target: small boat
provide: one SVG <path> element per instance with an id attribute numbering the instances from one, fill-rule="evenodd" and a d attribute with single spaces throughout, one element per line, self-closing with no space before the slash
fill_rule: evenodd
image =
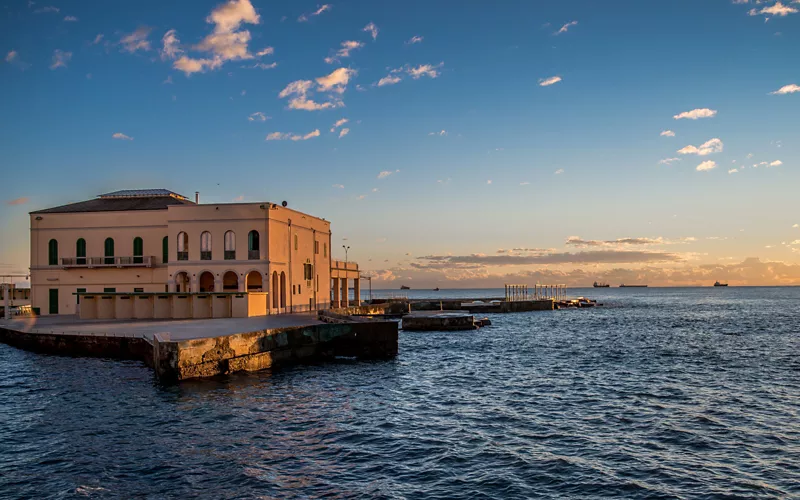
<path id="1" fill-rule="evenodd" d="M 729 285 L 726 283 L 722 283 L 718 281 L 716 281 L 713 286 L 716 287 L 726 287 Z"/>
<path id="2" fill-rule="evenodd" d="M 410 290 L 410 287 L 403 285 L 399 288 L 402 290 Z"/>
<path id="3" fill-rule="evenodd" d="M 438 291 L 436 292 L 440 291 L 440 288 L 437 287 L 432 290 L 434 291 Z"/>
<path id="4" fill-rule="evenodd" d="M 600 282 L 594 282 L 593 285 L 594 288 L 606 288 L 610 287 L 610 285 L 606 283 Z"/>
<path id="5" fill-rule="evenodd" d="M 620 284 L 619 287 L 624 288 L 632 288 L 630 287 L 637 288 L 645 288 L 649 286 L 645 284 L 643 285 L 630 285 Z"/>

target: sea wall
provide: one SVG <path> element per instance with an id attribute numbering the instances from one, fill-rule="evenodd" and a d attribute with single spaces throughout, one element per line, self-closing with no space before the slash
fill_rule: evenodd
<path id="1" fill-rule="evenodd" d="M 141 360 L 152 367 L 152 344 L 145 339 L 131 336 L 107 334 L 103 335 L 94 335 L 61 333 L 55 334 L 23 332 L 0 327 L 0 342 L 22 349 L 34 352 L 70 356 L 99 357 L 130 360 Z"/>

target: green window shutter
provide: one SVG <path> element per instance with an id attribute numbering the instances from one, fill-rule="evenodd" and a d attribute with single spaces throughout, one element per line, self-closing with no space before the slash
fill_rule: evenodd
<path id="1" fill-rule="evenodd" d="M 84 239 L 83 238 L 79 238 L 76 243 L 76 257 L 80 257 L 85 258 L 86 256 L 86 243 Z"/>
<path id="2" fill-rule="evenodd" d="M 48 264 L 52 266 L 58 265 L 58 242 L 54 239 L 50 239 L 48 246 Z"/>
<path id="3" fill-rule="evenodd" d="M 107 264 L 114 264 L 114 242 L 113 238 L 107 238 L 104 243 L 104 254 L 105 258 L 104 262 Z"/>
<path id="4" fill-rule="evenodd" d="M 133 258 L 134 263 L 143 263 L 143 241 L 141 237 L 135 237 L 133 243 L 133 250 L 134 260 Z"/>
<path id="5" fill-rule="evenodd" d="M 168 263 L 168 238 L 169 237 L 165 236 L 162 241 L 162 260 L 164 264 Z"/>

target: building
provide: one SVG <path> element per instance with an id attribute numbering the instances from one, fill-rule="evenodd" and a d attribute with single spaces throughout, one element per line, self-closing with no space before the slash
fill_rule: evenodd
<path id="1" fill-rule="evenodd" d="M 251 203 L 200 204 L 169 190 L 120 190 L 90 200 L 31 212 L 31 304 L 43 314 L 74 314 L 79 311 L 81 294 L 106 294 L 110 297 L 121 294 L 217 294 L 263 294 L 263 309 L 269 314 L 315 310 L 331 307 L 331 233 L 329 221 L 269 202 Z M 349 263 L 356 271 L 354 288 L 358 288 L 357 265 Z"/>

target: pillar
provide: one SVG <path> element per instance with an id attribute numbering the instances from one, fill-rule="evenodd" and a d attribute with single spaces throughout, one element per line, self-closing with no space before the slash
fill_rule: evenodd
<path id="1" fill-rule="evenodd" d="M 361 291 L 360 288 L 360 279 L 356 278 L 354 281 L 354 285 L 355 305 L 356 307 L 360 306 L 360 301 L 361 303 L 360 296 Z"/>
<path id="2" fill-rule="evenodd" d="M 341 279 L 341 287 L 342 307 L 349 307 L 348 288 L 348 281 L 347 277 Z"/>
<path id="3" fill-rule="evenodd" d="M 341 307 L 340 304 L 340 299 L 339 292 L 340 294 L 339 282 L 339 278 L 332 278 L 333 296 L 333 302 L 332 307 L 337 308 Z"/>

